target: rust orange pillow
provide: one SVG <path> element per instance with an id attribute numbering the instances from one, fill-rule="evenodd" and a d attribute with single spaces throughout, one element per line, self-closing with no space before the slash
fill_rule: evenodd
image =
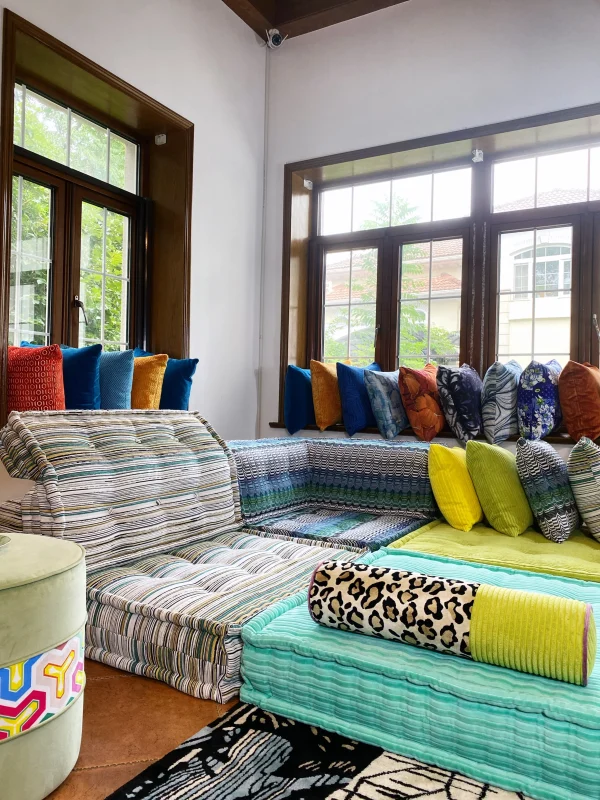
<path id="1" fill-rule="evenodd" d="M 320 430 L 324 430 L 331 425 L 342 422 L 342 408 L 337 375 L 336 364 L 329 364 L 311 360 L 310 365 L 313 401 L 316 423 Z"/>
<path id="2" fill-rule="evenodd" d="M 159 409 L 163 383 L 169 355 L 159 354 L 145 357 L 134 358 L 134 367 L 131 400 L 131 408 L 136 409 Z"/>
<path id="3" fill-rule="evenodd" d="M 436 382 L 437 368 L 434 364 L 428 364 L 422 369 L 414 369 L 407 367 L 400 367 L 399 376 L 399 386 L 403 404 L 413 431 L 418 438 L 430 442 L 443 428 L 445 423 L 444 416 L 440 405 Z"/>
<path id="4" fill-rule="evenodd" d="M 63 356 L 59 345 L 28 348 L 8 346 L 7 394 L 7 403 L 8 411 L 29 411 L 65 410 L 65 402 L 63 371 Z"/>
<path id="5" fill-rule="evenodd" d="M 577 442 L 582 436 L 594 440 L 600 437 L 600 369 L 586 362 L 582 364 L 570 360 L 559 375 L 558 383 L 559 399 L 565 426 L 570 436 Z"/>

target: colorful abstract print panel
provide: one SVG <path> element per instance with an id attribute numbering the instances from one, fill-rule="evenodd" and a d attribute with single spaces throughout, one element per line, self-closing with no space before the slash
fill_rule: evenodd
<path id="1" fill-rule="evenodd" d="M 79 695 L 83 690 L 85 681 L 84 664 L 84 636 L 83 630 L 66 642 L 44 653 L 39 654 L 20 662 L 0 668 L 0 741 L 15 737 L 28 731 L 62 713 Z"/>
<path id="2" fill-rule="evenodd" d="M 493 444 L 497 444 L 518 433 L 517 410 L 517 391 L 522 368 L 516 361 L 512 360 L 505 364 L 497 361 L 489 367 L 484 378 L 481 399 L 481 405 L 484 433 L 487 441 Z"/>
<path id="3" fill-rule="evenodd" d="M 523 438 L 531 440 L 541 439 L 550 434 L 562 422 L 558 390 L 558 381 L 561 370 L 560 364 L 555 360 L 551 360 L 544 364 L 533 360 L 525 369 L 521 375 L 517 395 L 517 409 L 519 432 Z"/>
<path id="4" fill-rule="evenodd" d="M 481 413 L 481 402 L 482 382 L 478 373 L 467 364 L 463 364 L 460 368 L 455 368 L 439 366 L 437 374 L 437 386 L 443 412 L 450 428 L 458 440 L 464 443 L 477 437 L 482 431 L 483 425 Z"/>

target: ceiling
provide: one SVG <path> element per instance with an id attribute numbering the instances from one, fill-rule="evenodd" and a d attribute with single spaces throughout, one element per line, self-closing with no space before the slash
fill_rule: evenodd
<path id="1" fill-rule="evenodd" d="M 284 35 L 291 37 L 297 36 L 398 4 L 407 0 L 224 0 L 224 2 L 260 36 L 266 40 L 266 30 L 276 28 Z"/>

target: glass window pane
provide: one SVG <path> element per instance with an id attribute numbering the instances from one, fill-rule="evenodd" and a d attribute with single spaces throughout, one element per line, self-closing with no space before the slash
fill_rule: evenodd
<path id="1" fill-rule="evenodd" d="M 537 207 L 543 207 L 578 202 L 585 202 L 587 198 L 588 174 L 588 149 L 538 157 L 537 176 Z"/>
<path id="2" fill-rule="evenodd" d="M 523 355 L 526 359 L 526 365 L 531 360 L 533 349 L 533 295 L 529 293 L 521 293 L 501 294 L 499 300 L 499 309 L 497 343 L 497 349 L 498 357 L 504 356 Z"/>
<path id="3" fill-rule="evenodd" d="M 600 147 L 596 147 L 590 149 L 590 174 L 589 197 L 589 201 L 596 201 L 600 200 Z"/>
<path id="4" fill-rule="evenodd" d="M 127 278 L 129 265 L 129 217 L 112 211 L 107 211 L 106 218 L 106 272 L 112 275 Z"/>
<path id="5" fill-rule="evenodd" d="M 326 254 L 325 263 L 325 305 L 336 304 L 348 304 L 350 300 L 350 273 L 351 251 L 344 251 L 342 252 L 331 252 Z"/>
<path id="6" fill-rule="evenodd" d="M 22 339 L 43 345 L 49 341 L 50 309 L 49 302 L 52 262 L 51 257 L 50 224 L 52 213 L 52 191 L 48 188 L 16 176 L 13 180 L 11 226 L 12 230 L 9 305 L 9 343 L 19 345 Z"/>
<path id="7" fill-rule="evenodd" d="M 411 301 L 401 301 L 399 308 L 399 364 L 406 366 L 418 366 L 422 362 L 423 366 L 427 361 L 428 343 L 428 312 L 429 306 L 428 301 Z M 417 364 L 411 363 L 411 359 L 417 359 Z"/>
<path id="8" fill-rule="evenodd" d="M 22 129 L 23 117 L 23 86 L 15 83 L 14 92 L 14 126 L 13 141 L 15 145 L 23 146 L 23 133 Z"/>
<path id="9" fill-rule="evenodd" d="M 348 330 L 349 306 L 331 306 L 324 309 L 324 331 L 323 356 L 326 361 L 345 361 L 348 357 Z"/>
<path id="10" fill-rule="evenodd" d="M 68 113 L 67 109 L 28 90 L 25 95 L 25 120 L 24 147 L 43 156 L 63 164 L 67 164 L 67 145 Z"/>
<path id="11" fill-rule="evenodd" d="M 401 298 L 405 299 L 425 297 L 429 297 L 430 264 L 431 242 L 425 242 L 403 245 L 401 253 Z"/>
<path id="12" fill-rule="evenodd" d="M 375 353 L 374 346 L 374 341 L 376 310 L 375 304 L 364 304 L 366 305 L 351 306 L 350 315 L 350 343 L 349 354 L 351 363 L 360 366 L 365 366 L 373 362 Z"/>
<path id="13" fill-rule="evenodd" d="M 102 323 L 102 312 L 103 280 L 102 276 L 82 270 L 80 276 L 80 298 L 84 304 L 87 318 L 87 324 L 83 314 L 80 311 L 79 334 L 79 340 L 92 338 L 101 342 L 103 340 Z"/>
<path id="14" fill-rule="evenodd" d="M 430 174 L 394 180 L 392 186 L 392 215 L 391 222 L 392 226 L 431 221 L 432 211 L 432 188 L 433 176 Z"/>
<path id="15" fill-rule="evenodd" d="M 527 290 L 530 287 L 533 261 L 534 230 L 505 233 L 501 234 L 499 252 L 500 258 L 499 281 L 499 292 L 516 291 L 522 287 L 522 278 L 524 270 L 528 274 Z M 517 274 L 519 278 L 519 284 L 517 287 Z"/>
<path id="16" fill-rule="evenodd" d="M 347 232 L 351 230 L 352 217 L 352 187 L 329 190 L 322 193 L 321 198 L 321 234 L 327 235 Z"/>
<path id="17" fill-rule="evenodd" d="M 435 363 L 440 363 L 440 358 L 454 361 L 458 359 L 460 347 L 461 307 L 461 298 L 446 299 L 431 299 L 429 317 L 430 321 L 429 344 L 429 360 Z"/>
<path id="18" fill-rule="evenodd" d="M 104 321 L 104 340 L 116 342 L 128 341 L 128 281 L 110 277 L 106 277 L 105 284 Z"/>
<path id="19" fill-rule="evenodd" d="M 469 216 L 471 212 L 471 167 L 461 169 L 446 171 L 434 174 L 433 191 L 433 221 Z"/>
<path id="20" fill-rule="evenodd" d="M 104 256 L 104 211 L 101 207 L 87 203 L 82 203 L 81 256 L 81 269 L 103 272 Z"/>
<path id="21" fill-rule="evenodd" d="M 110 131 L 110 158 L 109 183 L 133 193 L 137 192 L 137 145 L 123 138 Z"/>
<path id="22" fill-rule="evenodd" d="M 376 302 L 377 274 L 377 267 L 378 253 L 376 249 L 365 249 L 363 250 L 352 250 L 352 257 L 351 290 L 351 300 L 353 304 L 357 303 Z"/>
<path id="23" fill-rule="evenodd" d="M 536 169 L 535 158 L 529 158 L 506 162 L 495 163 L 493 170 L 493 212 L 500 212 L 531 208 L 535 207 L 535 173 Z"/>
<path id="24" fill-rule="evenodd" d="M 355 186 L 353 198 L 353 219 L 352 230 L 362 230 L 390 226 L 390 197 L 391 185 L 390 181 L 370 184 Z"/>
<path id="25" fill-rule="evenodd" d="M 100 180 L 107 181 L 108 177 L 108 130 L 76 114 L 72 113 L 71 118 L 70 151 L 70 167 Z"/>
<path id="26" fill-rule="evenodd" d="M 431 297 L 460 296 L 462 284 L 462 265 L 463 257 L 462 252 L 463 246 L 462 239 L 452 239 L 448 240 L 433 241 L 431 251 L 432 255 L 431 266 Z"/>

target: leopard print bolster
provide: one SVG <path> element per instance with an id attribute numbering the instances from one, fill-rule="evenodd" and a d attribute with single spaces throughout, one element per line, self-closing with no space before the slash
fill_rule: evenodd
<path id="1" fill-rule="evenodd" d="M 316 568 L 311 581 L 308 598 L 309 608 L 312 618 L 322 625 L 398 641 L 445 653 L 471 658 L 469 639 L 472 611 L 479 584 L 457 580 L 433 577 L 418 573 L 366 565 L 328 561 Z"/>

